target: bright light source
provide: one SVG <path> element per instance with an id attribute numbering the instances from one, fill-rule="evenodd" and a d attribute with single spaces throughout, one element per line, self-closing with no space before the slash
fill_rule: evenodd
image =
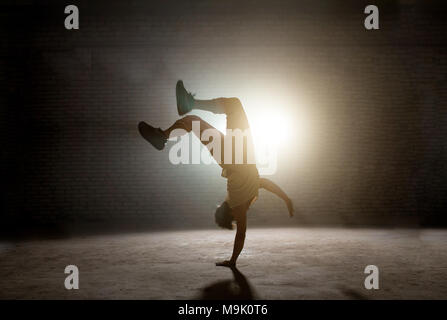
<path id="1" fill-rule="evenodd" d="M 273 156 L 275 159 L 280 157 L 284 160 L 295 159 L 291 165 L 298 166 L 303 166 L 313 151 L 311 147 L 315 142 L 315 125 L 313 119 L 314 117 L 307 101 L 301 95 L 296 92 L 279 87 L 273 88 L 274 87 L 253 86 L 257 89 L 244 88 L 240 88 L 240 92 L 235 94 L 240 98 L 248 118 L 252 134 L 258 165 L 271 161 Z M 206 121 L 210 123 L 225 134 L 226 125 L 225 116 L 212 114 L 204 111 L 193 110 Z"/>
<path id="2" fill-rule="evenodd" d="M 271 113 L 266 113 L 255 115 L 248 121 L 250 121 L 253 138 L 255 144 L 258 145 L 278 146 L 283 144 L 288 141 L 289 135 L 289 122 L 285 115 L 278 113 L 273 112 Z"/>
<path id="3" fill-rule="evenodd" d="M 245 108 L 252 131 L 253 141 L 257 152 L 272 154 L 286 162 L 287 164 L 287 159 L 294 159 L 293 166 L 304 166 L 314 150 L 311 146 L 315 144 L 315 125 L 312 120 L 313 116 L 307 101 L 296 93 L 285 89 L 276 87 L 278 88 L 266 88 L 265 90 L 245 91 L 242 101 Z"/>

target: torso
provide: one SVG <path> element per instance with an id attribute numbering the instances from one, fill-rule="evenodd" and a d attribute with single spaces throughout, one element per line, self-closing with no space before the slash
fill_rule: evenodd
<path id="1" fill-rule="evenodd" d="M 248 201 L 253 201 L 257 198 L 258 194 L 259 184 L 259 174 L 255 164 L 248 165 L 235 165 L 226 168 L 222 170 L 222 176 L 227 178 L 227 202 L 231 208 L 238 206 Z"/>

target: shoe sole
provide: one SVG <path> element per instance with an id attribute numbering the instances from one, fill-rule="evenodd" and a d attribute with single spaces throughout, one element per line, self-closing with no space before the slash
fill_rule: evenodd
<path id="1" fill-rule="evenodd" d="M 181 110 L 181 106 L 179 102 L 180 101 L 179 96 L 181 91 L 182 93 L 184 89 L 185 91 L 184 86 L 182 80 L 178 80 L 176 86 L 176 96 L 177 110 L 179 115 L 181 116 L 187 113 Z"/>
<path id="2" fill-rule="evenodd" d="M 158 135 L 155 132 L 156 128 L 153 127 L 142 121 L 138 125 L 138 129 L 141 136 L 154 147 L 158 150 L 162 150 L 163 149 L 165 145 Z"/>

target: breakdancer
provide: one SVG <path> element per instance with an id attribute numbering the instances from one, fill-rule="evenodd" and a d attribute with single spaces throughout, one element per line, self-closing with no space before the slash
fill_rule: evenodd
<path id="1" fill-rule="evenodd" d="M 220 227 L 232 230 L 234 220 L 236 224 L 236 234 L 231 259 L 216 263 L 217 266 L 235 267 L 238 257 L 244 245 L 247 223 L 247 212 L 250 206 L 258 198 L 258 190 L 262 188 L 273 193 L 282 199 L 287 206 L 290 217 L 294 214 L 293 202 L 280 187 L 270 180 L 259 176 L 255 161 L 250 161 L 250 152 L 254 151 L 248 120 L 239 98 L 219 98 L 208 100 L 198 100 L 184 88 L 183 82 L 179 80 L 176 86 L 176 94 L 178 115 L 182 116 L 194 109 L 209 111 L 215 114 L 225 114 L 227 118 L 227 137 L 229 131 L 245 132 L 242 146 L 242 160 L 236 161 L 237 151 L 235 147 L 235 143 L 231 140 L 230 156 L 228 156 L 228 149 L 210 147 L 212 140 L 202 139 L 203 133 L 210 130 L 214 131 L 212 137 L 219 137 L 221 146 L 225 146 L 226 142 L 225 135 L 196 115 L 188 115 L 174 122 L 174 124 L 165 130 L 154 127 L 144 122 L 140 122 L 138 127 L 141 135 L 158 150 L 162 150 L 165 146 L 168 139 L 180 132 L 184 134 L 188 132 L 193 131 L 204 145 L 208 147 L 209 151 L 216 161 L 222 168 L 222 177 L 227 178 L 227 195 L 225 200 L 215 211 L 215 221 Z M 198 125 L 200 133 L 192 129 L 194 121 Z"/>

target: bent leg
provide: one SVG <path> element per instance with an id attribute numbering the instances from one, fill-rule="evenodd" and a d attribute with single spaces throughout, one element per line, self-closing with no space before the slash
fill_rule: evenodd
<path id="1" fill-rule="evenodd" d="M 242 104 L 238 98 L 217 98 L 210 100 L 194 100 L 194 104 L 193 109 L 203 110 L 212 112 L 216 114 L 227 114 L 227 129 L 239 129 L 244 130 L 249 128 L 248 120 L 244 111 Z"/>
<path id="2" fill-rule="evenodd" d="M 216 114 L 227 114 L 227 115 L 231 113 L 243 111 L 242 104 L 238 98 L 218 98 L 214 99 L 208 100 L 203 100 L 195 99 L 193 109 L 198 109 L 212 112 Z"/>

